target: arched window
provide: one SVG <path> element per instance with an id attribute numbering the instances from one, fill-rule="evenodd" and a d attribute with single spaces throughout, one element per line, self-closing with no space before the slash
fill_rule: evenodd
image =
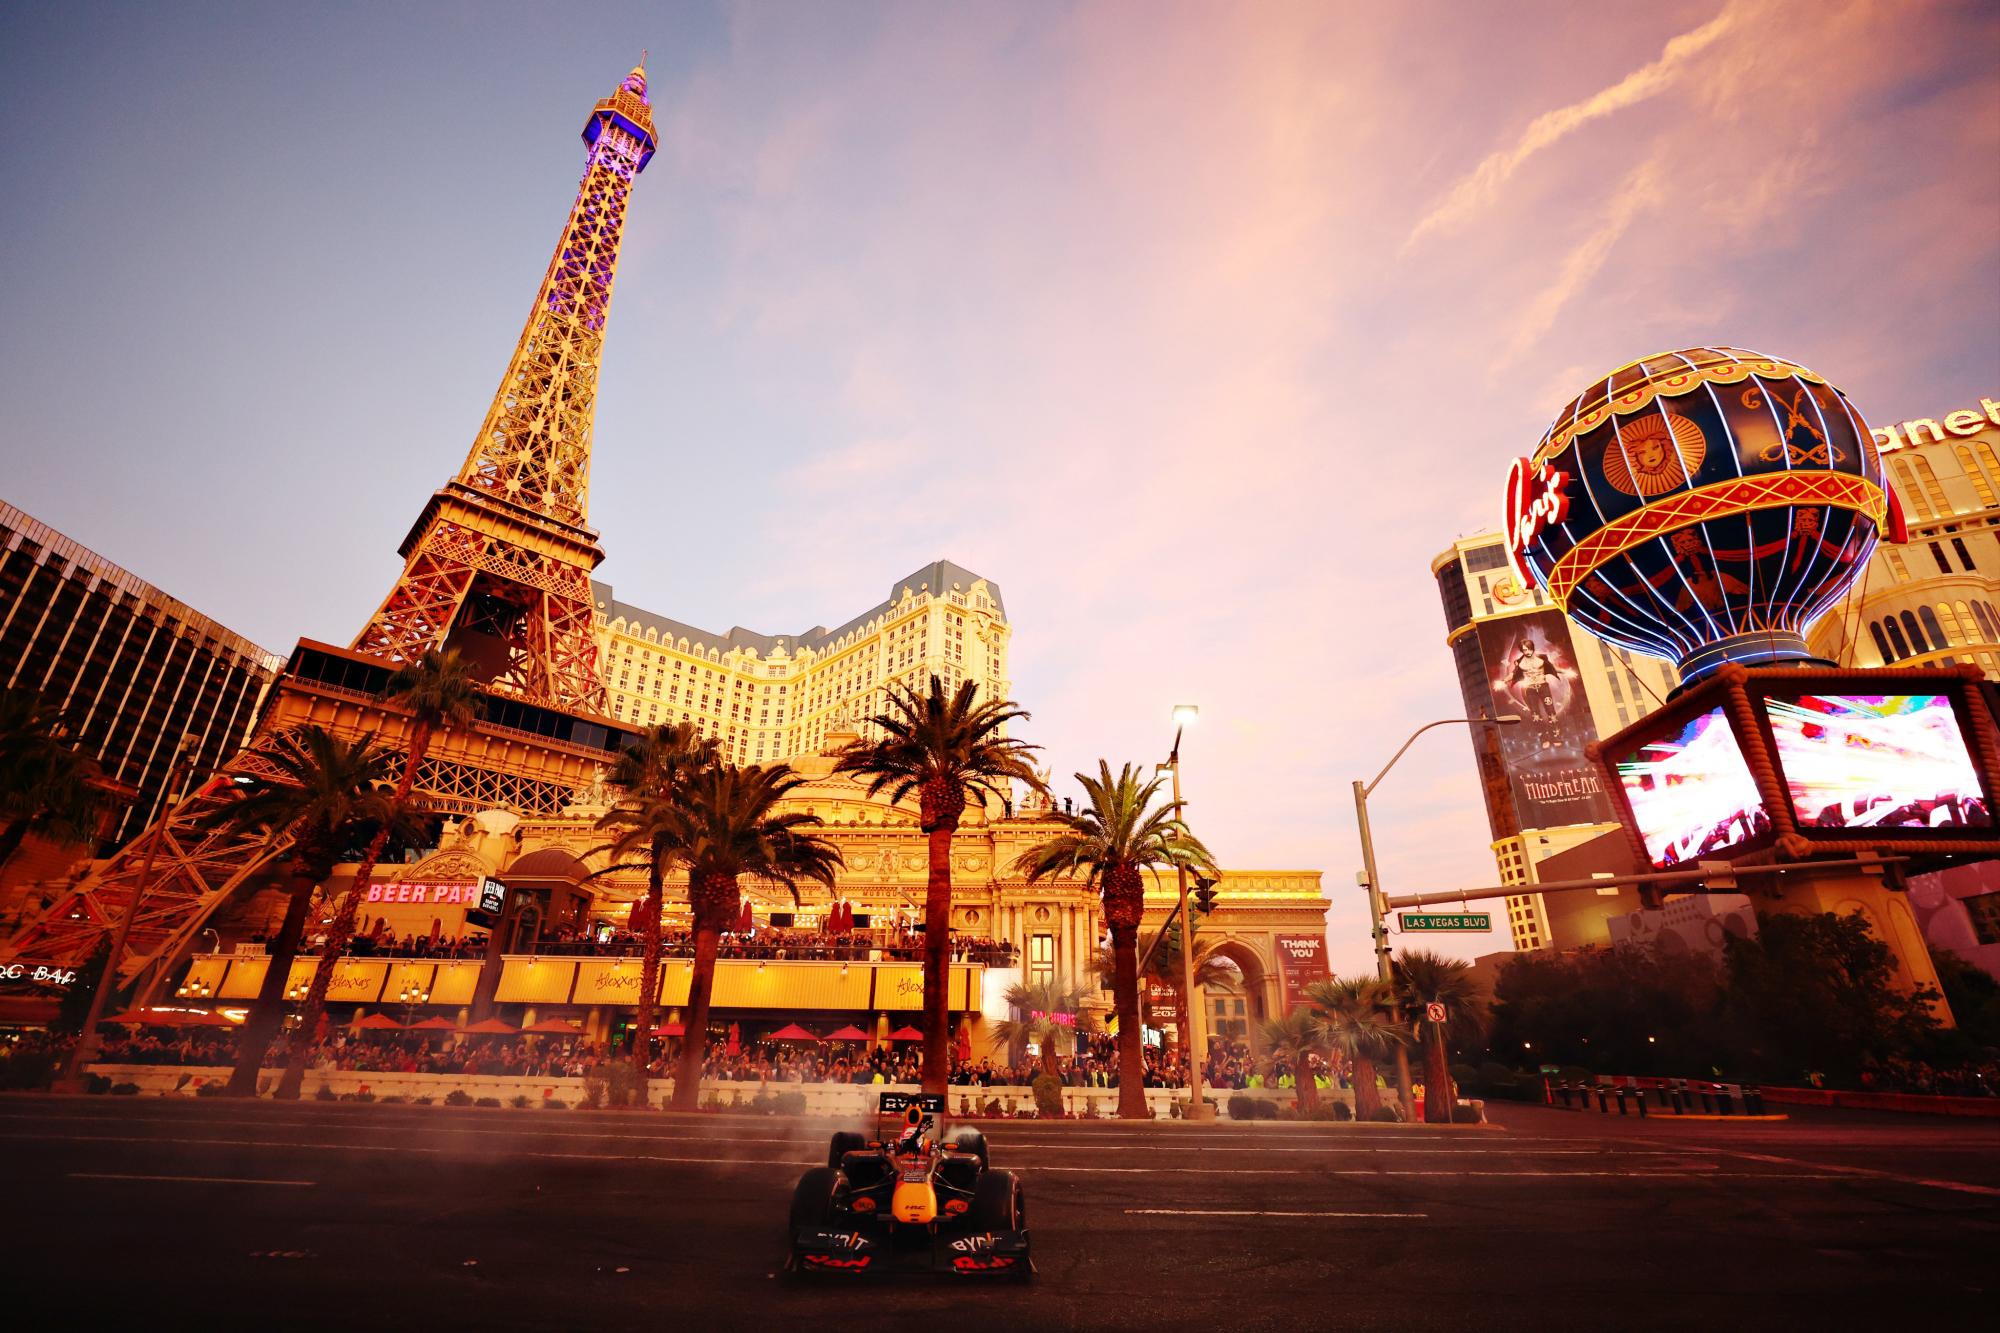
<path id="1" fill-rule="evenodd" d="M 1884 635 L 1880 622 L 1870 621 L 1869 629 L 1878 651 L 1880 662 L 1885 665 L 1893 662 L 1895 658 Z"/>
<path id="2" fill-rule="evenodd" d="M 1935 473 L 1927 459 L 1919 456 L 1910 460 L 1911 464 L 1924 486 L 1937 513 L 1946 516 L 1954 511 Z"/>
<path id="3" fill-rule="evenodd" d="M 1957 616 L 1949 603 L 1939 603 L 1936 608 L 1937 616 L 1945 631 L 1945 642 L 1952 644 L 1967 644 L 1975 641 L 1974 627 L 1969 624 L 1961 625 Z"/>
<path id="4" fill-rule="evenodd" d="M 1974 448 L 1978 458 L 1988 472 L 1996 479 L 2000 479 L 2000 458 L 1996 458 L 1995 452 L 1991 445 L 1983 441 L 1975 442 Z"/>
<path id="5" fill-rule="evenodd" d="M 1957 616 L 1967 643 L 1977 643 L 1987 641 L 1987 636 L 1979 628 L 1968 603 L 1962 601 L 1955 604 Z"/>
<path id="6" fill-rule="evenodd" d="M 1936 516 L 1926 497 L 1918 485 L 1906 459 L 1897 458 L 1891 464 L 1897 483 L 1900 496 L 1908 503 L 1919 518 L 1928 518 Z"/>
<path id="7" fill-rule="evenodd" d="M 1950 642 L 1943 633 L 1938 619 L 1929 605 L 1923 605 L 1918 608 L 1918 615 L 1933 649 L 1948 646 Z"/>
<path id="8" fill-rule="evenodd" d="M 1992 486 L 1974 459 L 1973 450 L 1962 444 L 1955 447 L 1955 454 L 1983 507 L 1992 508 L 1997 503 Z"/>
<path id="9" fill-rule="evenodd" d="M 1888 636 L 1894 647 L 1894 655 L 1888 660 L 1895 661 L 1911 656 L 1909 647 L 1894 617 L 1890 616 L 1883 622 Z"/>
<path id="10" fill-rule="evenodd" d="M 1900 614 L 1901 625 L 1912 647 L 1913 654 L 1922 654 L 1930 651 L 1930 645 L 1926 642 L 1922 629 L 1913 613 L 1906 610 Z"/>
<path id="11" fill-rule="evenodd" d="M 1984 642 L 2000 642 L 2000 633 L 1996 629 L 1996 624 L 1985 601 L 1974 601 L 1971 606 Z"/>

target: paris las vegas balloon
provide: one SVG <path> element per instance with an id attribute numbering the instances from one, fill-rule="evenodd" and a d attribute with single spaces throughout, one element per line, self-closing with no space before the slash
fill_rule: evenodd
<path id="1" fill-rule="evenodd" d="M 1811 660 L 1804 633 L 1852 584 L 1879 540 L 1905 541 L 1903 520 L 1869 428 L 1839 390 L 1802 365 L 1739 349 L 1715 346 L 1655 355 L 1619 368 L 1592 385 L 1558 414 L 1531 457 L 1515 461 L 1508 479 L 1506 533 L 1517 573 L 1600 638 L 1677 663 L 1685 683 L 1697 682 L 1728 661 L 1752 665 Z"/>

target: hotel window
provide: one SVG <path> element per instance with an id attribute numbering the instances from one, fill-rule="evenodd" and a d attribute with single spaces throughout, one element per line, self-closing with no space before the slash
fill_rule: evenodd
<path id="1" fill-rule="evenodd" d="M 1892 550 L 1885 550 L 1887 563 L 1895 582 L 1907 582 L 1910 576 L 1907 565 L 1900 552 Z"/>
<path id="2" fill-rule="evenodd" d="M 1900 613 L 1901 624 L 1915 654 L 1922 654 L 1929 651 L 1929 646 L 1925 640 L 1922 629 L 1911 612 L 1906 610 Z"/>
<path id="3" fill-rule="evenodd" d="M 1927 544 L 1941 573 L 1950 574 L 1954 572 L 1940 543 L 1932 541 Z"/>
<path id="4" fill-rule="evenodd" d="M 1959 444 L 1955 449 L 1956 456 L 1983 507 L 1992 508 L 1998 503 L 1991 485 L 1976 463 L 1971 448 Z"/>
<path id="5" fill-rule="evenodd" d="M 2000 944 L 2000 893 L 1989 893 L 1962 900 L 1972 925 L 1977 941 L 1981 944 Z"/>
<path id="6" fill-rule="evenodd" d="M 1055 942 L 1053 934 L 1033 934 L 1029 941 L 1029 980 L 1031 984 L 1039 983 L 1048 984 L 1053 982 L 1054 974 Z"/>
<path id="7" fill-rule="evenodd" d="M 1898 488 L 1900 496 L 1908 502 L 1919 518 L 1935 517 L 1935 512 L 1917 483 L 1906 459 L 1895 459 L 1892 464 L 1892 469 L 1899 484 Z"/>
<path id="8" fill-rule="evenodd" d="M 1952 545 L 1958 556 L 1964 571 L 1969 572 L 1975 571 L 1976 566 L 1962 538 L 1954 536 L 1951 540 Z"/>
<path id="9" fill-rule="evenodd" d="M 1895 618 L 1891 615 L 1885 618 L 1882 624 L 1893 647 L 1893 655 L 1887 660 L 1894 661 L 1910 656 L 1910 649 Z"/>
<path id="10" fill-rule="evenodd" d="M 1880 622 L 1870 622 L 1869 629 L 1878 651 L 1881 663 L 1885 665 L 1895 660 L 1884 634 Z"/>
<path id="11" fill-rule="evenodd" d="M 1929 606 L 1925 605 L 1918 608 L 1918 614 L 1922 624 L 1934 648 L 1940 648 L 1948 645 L 1949 641 L 1945 638 L 1938 619 Z"/>

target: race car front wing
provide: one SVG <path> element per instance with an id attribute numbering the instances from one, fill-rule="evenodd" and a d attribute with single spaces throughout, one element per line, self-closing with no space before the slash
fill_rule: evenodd
<path id="1" fill-rule="evenodd" d="M 968 1277 L 1024 1277 L 1033 1272 L 1028 1230 L 938 1235 L 930 1245 L 913 1248 L 892 1244 L 861 1231 L 812 1229 L 799 1232 L 792 1247 L 792 1266 L 797 1272 L 861 1276 L 876 1272 L 925 1271 Z"/>

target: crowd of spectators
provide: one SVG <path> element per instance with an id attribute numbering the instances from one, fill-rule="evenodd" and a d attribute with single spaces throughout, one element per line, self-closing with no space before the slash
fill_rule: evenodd
<path id="1" fill-rule="evenodd" d="M 846 962 L 889 961 L 922 961 L 924 935 L 915 931 L 875 930 L 829 934 L 814 930 L 763 927 L 750 932 L 724 932 L 720 938 L 717 957 L 728 959 L 835 961 Z M 643 952 L 643 939 L 638 933 L 624 929 L 585 931 L 566 928 L 523 948 L 545 956 L 636 957 Z M 1017 955 L 1011 944 L 953 934 L 952 960 L 1011 967 Z M 665 930 L 660 937 L 663 957 L 682 959 L 694 956 L 693 932 L 687 930 Z"/>

